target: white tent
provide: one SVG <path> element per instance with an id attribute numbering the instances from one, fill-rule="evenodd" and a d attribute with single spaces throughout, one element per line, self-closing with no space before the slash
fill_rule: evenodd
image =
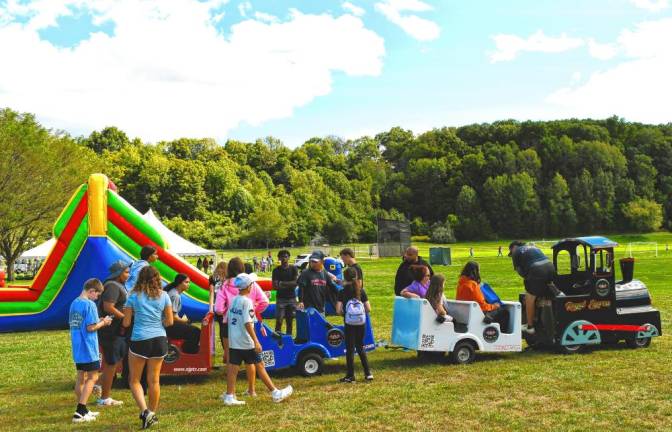
<path id="1" fill-rule="evenodd" d="M 177 255 L 185 257 L 204 256 L 216 257 L 216 251 L 205 249 L 183 238 L 166 227 L 158 218 L 150 208 L 143 216 L 146 221 L 154 228 L 158 231 L 161 236 L 165 239 L 168 245 L 168 250 Z"/>
<path id="2" fill-rule="evenodd" d="M 50 238 L 50 239 L 39 245 L 25 252 L 21 255 L 19 259 L 42 259 L 46 258 L 51 251 L 56 241 L 54 238 Z"/>
<path id="3" fill-rule="evenodd" d="M 206 249 L 194 244 L 175 233 L 165 226 L 150 209 L 148 212 L 143 215 L 144 219 L 154 228 L 158 231 L 168 244 L 168 251 L 182 257 L 205 256 L 216 257 L 216 251 Z M 23 253 L 19 259 L 45 259 L 52 249 L 55 243 L 55 239 L 51 238 L 45 242 Z"/>

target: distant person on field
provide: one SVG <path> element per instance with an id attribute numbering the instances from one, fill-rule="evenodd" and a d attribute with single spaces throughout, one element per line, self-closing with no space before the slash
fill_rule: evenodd
<path id="1" fill-rule="evenodd" d="M 97 405 L 108 406 L 122 405 L 123 403 L 112 398 L 110 394 L 117 368 L 127 354 L 128 349 L 126 337 L 122 334 L 123 308 L 127 300 L 127 293 L 124 285 L 130 274 L 130 263 L 119 259 L 110 266 L 108 276 L 104 283 L 104 290 L 98 301 L 98 308 L 99 316 L 112 316 L 112 322 L 110 326 L 101 329 L 98 333 L 99 342 L 101 349 L 103 362 L 101 383 L 101 398 L 97 400 Z"/>
<path id="2" fill-rule="evenodd" d="M 456 300 L 471 301 L 477 302 L 481 310 L 486 316 L 486 320 L 490 322 L 496 322 L 500 324 L 500 328 L 504 331 L 508 328 L 509 314 L 507 310 L 502 308 L 497 303 L 491 304 L 486 301 L 480 287 L 481 282 L 480 267 L 478 263 L 470 260 L 464 267 L 459 278 L 456 293 Z"/>
<path id="3" fill-rule="evenodd" d="M 196 266 L 199 270 L 202 270 L 203 266 L 203 257 L 199 257 L 197 261 Z"/>
<path id="4" fill-rule="evenodd" d="M 299 290 L 299 300 L 298 309 L 303 310 L 312 307 L 324 315 L 325 311 L 326 302 L 329 301 L 335 306 L 338 292 L 338 288 L 330 275 L 324 268 L 323 260 L 325 256 L 321 251 L 314 251 L 309 258 L 309 265 L 300 275 L 297 282 Z"/>
<path id="5" fill-rule="evenodd" d="M 253 265 L 248 262 L 245 262 L 244 265 L 244 273 L 250 274 L 255 272 Z"/>
<path id="6" fill-rule="evenodd" d="M 126 302 L 122 324 L 126 329 L 133 323 L 128 357 L 129 369 L 129 385 L 133 396 L 140 410 L 140 419 L 144 430 L 158 421 L 155 413 L 158 409 L 160 396 L 160 370 L 168 350 L 168 345 L 165 328 L 173 325 L 173 314 L 171 302 L 167 293 L 162 288 L 160 273 L 153 267 L 145 266 L 140 272 L 138 279 Z M 145 366 L 148 386 L 149 406 L 146 402 L 143 389 L 140 382 Z"/>
<path id="7" fill-rule="evenodd" d="M 429 264 L 424 259 L 418 255 L 419 253 L 417 247 L 411 246 L 406 249 L 402 262 L 397 269 L 395 280 L 395 295 L 400 296 L 402 290 L 410 285 L 414 280 L 414 276 L 411 270 L 411 266 L 417 265 L 426 266 L 429 270 L 430 276 L 434 274 L 433 270 Z"/>
<path id="8" fill-rule="evenodd" d="M 448 321 L 448 322 L 453 321 L 453 317 L 448 314 L 445 305 L 446 299 L 444 294 L 445 280 L 445 276 L 438 274 L 436 274 L 431 277 L 428 289 L 426 293 L 425 298 L 433 308 L 437 315 L 437 321 L 441 323 Z"/>
<path id="9" fill-rule="evenodd" d="M 252 287 L 256 280 L 256 275 L 242 273 L 233 281 L 240 293 L 234 299 L 228 311 L 229 333 L 230 344 L 229 351 L 229 359 L 227 369 L 227 386 L 226 393 L 221 396 L 225 405 L 230 406 L 243 405 L 247 402 L 236 399 L 235 386 L 240 365 L 244 361 L 247 367 L 251 366 L 251 373 L 249 367 L 247 372 L 248 384 L 248 392 L 249 396 L 255 396 L 254 379 L 256 372 L 271 394 L 273 402 L 280 402 L 287 398 L 294 392 L 291 385 L 281 389 L 277 389 L 266 371 L 261 355 L 262 348 L 258 340 L 254 327 L 256 321 L 255 306 L 249 297 Z"/>
<path id="10" fill-rule="evenodd" d="M 207 257 L 204 257 L 202 265 L 203 267 L 203 272 L 207 274 L 208 274 L 209 269 L 211 264 Z"/>
<path id="11" fill-rule="evenodd" d="M 410 267 L 413 277 L 413 281 L 401 291 L 400 295 L 406 298 L 425 298 L 430 282 L 430 271 L 428 267 L 423 265 L 414 265 Z"/>
<path id="12" fill-rule="evenodd" d="M 536 297 L 541 296 L 548 297 L 562 295 L 553 284 L 555 273 L 555 268 L 553 264 L 538 247 L 527 245 L 521 241 L 512 241 L 509 246 L 509 255 L 512 259 L 514 268 L 519 275 L 524 278 L 524 285 L 526 292 L 525 302 L 526 308 L 526 324 L 522 326 L 523 333 L 534 334 L 535 330 L 534 326 L 536 310 Z"/>
<path id="13" fill-rule="evenodd" d="M 282 328 L 283 319 L 286 324 L 286 333 L 291 335 L 293 330 L 293 321 L 297 306 L 296 293 L 297 283 L 299 272 L 296 266 L 289 264 L 290 252 L 283 249 L 278 252 L 278 259 L 281 264 L 272 270 L 272 285 L 276 292 L 276 318 L 275 331 L 280 332 Z"/>
<path id="14" fill-rule="evenodd" d="M 199 348 L 201 331 L 200 329 L 190 324 L 190 321 L 186 315 L 179 316 L 182 310 L 181 294 L 188 290 L 191 282 L 188 276 L 182 273 L 178 273 L 175 277 L 173 282 L 165 286 L 164 289 L 168 294 L 171 301 L 173 316 L 173 325 L 165 328 L 168 338 L 181 339 L 185 340 L 182 346 L 183 351 L 188 354 L 195 354 L 199 352 Z"/>
<path id="15" fill-rule="evenodd" d="M 99 413 L 88 410 L 86 404 L 93 391 L 93 387 L 97 380 L 100 367 L 99 345 L 97 331 L 102 328 L 108 326 L 112 323 L 112 318 L 106 317 L 100 320 L 95 302 L 104 289 L 102 283 L 97 279 L 90 279 L 85 282 L 82 293 L 72 303 L 69 310 L 69 324 L 73 359 L 77 372 L 77 377 L 75 387 L 75 393 L 78 403 L 72 419 L 72 423 L 78 423 L 94 421 Z"/>
<path id="16" fill-rule="evenodd" d="M 470 257 L 472 257 L 473 259 L 474 255 L 474 251 L 473 247 L 470 247 L 469 251 Z"/>
<path id="17" fill-rule="evenodd" d="M 501 244 L 498 248 L 498 255 L 496 256 L 500 257 L 503 257 L 502 247 Z"/>
<path id="18" fill-rule="evenodd" d="M 371 307 L 366 293 L 359 278 L 356 268 L 351 266 L 344 271 L 344 277 L 343 288 L 339 293 L 339 297 L 336 306 L 336 312 L 344 317 L 344 327 L 346 347 L 346 359 L 347 371 L 345 377 L 341 378 L 340 382 L 347 383 L 351 383 L 355 381 L 354 369 L 354 358 L 355 350 L 358 354 L 364 370 L 365 380 L 369 381 L 373 380 L 364 346 L 364 340 L 366 328 L 366 315 L 371 313 Z"/>
<path id="19" fill-rule="evenodd" d="M 142 269 L 158 259 L 158 256 L 156 248 L 152 246 L 145 246 L 141 249 L 140 256 L 140 260 L 135 261 L 131 264 L 129 277 L 125 284 L 127 292 L 130 292 L 134 287 L 138 278 L 139 274 Z"/>

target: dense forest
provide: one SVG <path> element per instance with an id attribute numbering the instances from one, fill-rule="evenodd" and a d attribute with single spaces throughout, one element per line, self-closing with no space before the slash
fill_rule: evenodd
<path id="1" fill-rule="evenodd" d="M 129 139 L 123 131 L 110 127 L 76 140 L 100 156 L 100 167 L 117 185 L 122 195 L 139 210 L 154 209 L 169 227 L 200 244 L 218 248 L 272 244 L 304 244 L 319 233 L 333 243 L 374 240 L 376 232 L 376 217 L 409 219 L 414 236 L 428 236 L 437 241 L 471 240 L 501 237 L 547 237 L 620 231 L 648 231 L 672 225 L 672 124 L 655 126 L 633 123 L 614 117 L 605 120 L 509 121 L 436 129 L 418 135 L 398 127 L 371 137 L 345 141 L 336 137 L 312 138 L 294 150 L 272 137 L 249 143 L 230 140 L 221 145 L 210 139 L 182 139 L 154 144 Z"/>

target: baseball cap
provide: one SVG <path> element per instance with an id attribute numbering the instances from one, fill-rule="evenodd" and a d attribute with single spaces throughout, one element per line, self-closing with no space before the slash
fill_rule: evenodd
<path id="1" fill-rule="evenodd" d="M 324 253 L 318 250 L 319 251 L 313 251 L 310 256 L 309 259 L 311 261 L 321 261 L 325 258 Z"/>
<path id="2" fill-rule="evenodd" d="M 249 274 L 245 273 L 240 273 L 234 280 L 234 284 L 239 290 L 243 290 L 250 286 L 253 283 L 257 281 L 257 275 L 254 273 Z"/>
<path id="3" fill-rule="evenodd" d="M 118 260 L 113 262 L 108 269 L 109 273 L 108 279 L 114 279 L 118 277 L 132 264 L 123 260 Z"/>
<path id="4" fill-rule="evenodd" d="M 513 240 L 509 245 L 509 251 L 508 256 L 510 256 L 512 255 L 512 251 L 511 251 L 514 246 L 523 246 L 524 244 L 524 242 L 517 240 Z"/>

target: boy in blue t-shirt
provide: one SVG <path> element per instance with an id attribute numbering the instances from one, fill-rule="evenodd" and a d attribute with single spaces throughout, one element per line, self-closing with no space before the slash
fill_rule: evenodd
<path id="1" fill-rule="evenodd" d="M 242 273 L 235 278 L 234 285 L 239 289 L 239 295 L 234 298 L 228 310 L 229 353 L 227 369 L 227 388 L 226 393 L 221 395 L 225 405 L 229 406 L 244 405 L 246 401 L 238 401 L 235 395 L 235 386 L 238 372 L 241 364 L 252 365 L 251 374 L 248 374 L 248 386 L 250 390 L 254 389 L 254 378 L 255 370 L 271 394 L 274 402 L 280 402 L 287 398 L 294 392 L 291 385 L 281 389 L 276 388 L 265 369 L 261 355 L 262 349 L 254 329 L 255 318 L 254 305 L 252 301 L 248 296 L 254 283 L 257 279 L 256 274 L 249 274 Z"/>
<path id="2" fill-rule="evenodd" d="M 97 380 L 100 361 L 97 330 L 111 324 L 113 320 L 109 315 L 100 320 L 95 302 L 104 289 L 103 285 L 99 280 L 94 278 L 86 281 L 81 295 L 72 302 L 69 311 L 69 323 L 73 358 L 77 371 L 77 378 L 75 388 L 75 393 L 78 403 L 77 407 L 72 419 L 74 423 L 94 421 L 99 413 L 87 410 L 86 404 L 93 390 L 93 387 Z"/>

